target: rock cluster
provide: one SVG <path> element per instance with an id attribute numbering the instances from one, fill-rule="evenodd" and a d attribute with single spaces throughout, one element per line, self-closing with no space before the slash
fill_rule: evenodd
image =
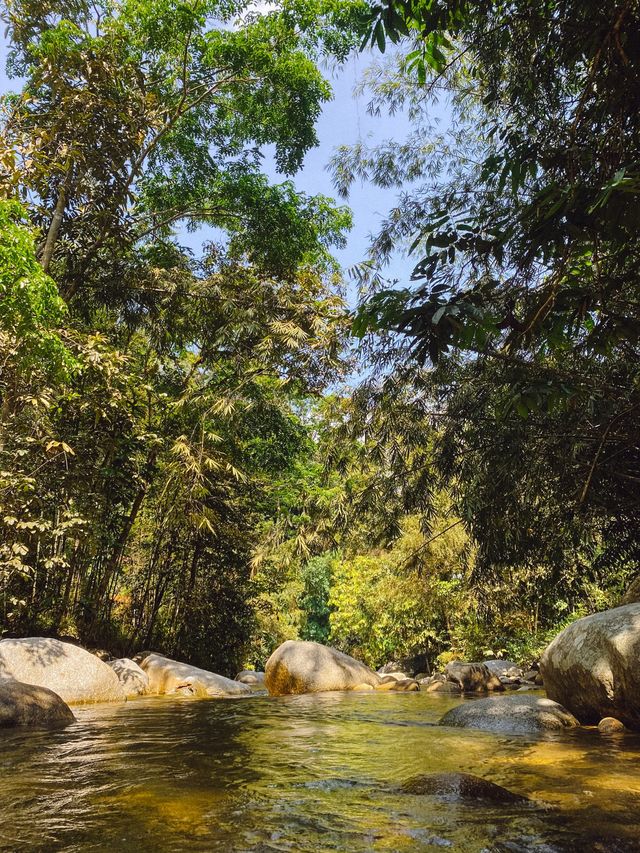
<path id="1" fill-rule="evenodd" d="M 536 671 L 524 674 L 522 669 L 511 661 L 490 660 L 482 662 L 473 662 L 453 661 L 446 665 L 444 672 L 419 680 L 425 692 L 444 694 L 473 694 L 495 692 L 501 692 L 507 689 L 531 690 L 538 686 L 535 681 Z"/>
<path id="2" fill-rule="evenodd" d="M 68 705 L 104 702 L 124 702 L 127 698 L 172 693 L 183 695 L 220 698 L 251 695 L 251 688 L 246 684 L 153 653 L 145 652 L 137 656 L 139 662 L 126 658 L 112 660 L 108 652 L 92 653 L 75 644 L 51 638 L 36 637 L 0 640 L 0 726 L 65 726 L 75 719 Z"/>
<path id="3" fill-rule="evenodd" d="M 404 672 L 396 671 L 381 675 L 359 661 L 333 648 L 309 641 L 296 641 L 288 640 L 277 648 L 267 662 L 265 669 L 265 685 L 271 696 L 334 691 L 378 691 L 411 692 L 420 690 L 418 681 L 408 677 Z"/>
<path id="4" fill-rule="evenodd" d="M 640 728 L 640 603 L 632 603 L 578 620 L 560 633 L 547 648 L 539 664 L 524 672 L 514 661 L 493 659 L 480 662 L 451 661 L 438 675 L 425 676 L 428 666 L 424 656 L 389 663 L 378 672 L 334 648 L 307 641 L 285 641 L 268 659 L 264 673 L 245 669 L 233 679 L 148 651 L 114 661 L 105 649 L 91 653 L 72 642 L 42 637 L 0 640 L 0 725 L 66 725 L 75 719 L 67 705 L 94 702 L 122 702 L 128 698 L 165 694 L 220 698 L 249 696 L 265 687 L 274 696 L 332 691 L 424 691 L 452 696 L 474 696 L 504 692 L 505 688 L 518 689 L 518 694 L 466 702 L 446 712 L 440 724 L 473 728 L 502 733 L 527 733 L 572 728 L 582 723 L 596 725 L 604 736 Z M 521 693 L 544 683 L 549 698 Z"/>

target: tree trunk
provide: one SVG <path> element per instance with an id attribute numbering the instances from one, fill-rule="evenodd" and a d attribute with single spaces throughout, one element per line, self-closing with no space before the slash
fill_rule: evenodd
<path id="1" fill-rule="evenodd" d="M 57 200 L 52 219 L 48 230 L 46 239 L 41 253 L 40 262 L 44 271 L 48 272 L 53 254 L 59 231 L 64 217 L 73 171 L 72 165 L 70 162 L 67 168 L 65 177 L 60 186 Z"/>

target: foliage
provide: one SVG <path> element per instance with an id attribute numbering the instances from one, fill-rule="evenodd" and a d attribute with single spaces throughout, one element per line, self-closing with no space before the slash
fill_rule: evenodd
<path id="1" fill-rule="evenodd" d="M 462 98 L 456 109 L 463 120 L 471 113 L 476 126 L 466 136 L 475 140 L 475 161 L 467 167 L 464 182 L 433 184 L 413 221 L 413 249 L 427 249 L 413 274 L 426 282 L 414 293 L 404 292 L 405 313 L 399 304 L 378 299 L 370 308 L 384 323 L 393 322 L 416 339 L 417 357 L 436 359 L 451 347 L 491 353 L 502 348 L 542 355 L 572 348 L 604 355 L 623 340 L 633 343 L 637 337 L 633 317 L 622 306 L 621 280 L 632 286 L 638 185 L 634 161 L 637 138 L 637 103 L 621 94 L 635 86 L 639 72 L 635 53 L 626 55 L 638 38 L 638 17 L 631 5 L 598 7 L 570 2 L 543 6 L 525 1 L 509 8 L 498 5 L 393 3 L 371 14 L 380 18 L 374 29 L 394 32 L 396 15 L 404 22 L 404 29 L 419 32 L 420 49 L 428 52 L 441 42 L 425 98 L 454 87 Z M 411 69 L 411 53 L 404 64 Z"/>
<path id="2" fill-rule="evenodd" d="M 24 209 L 16 202 L 0 201 L 0 331 L 5 357 L 2 368 L 2 380 L 4 384 L 16 381 L 16 371 L 31 374 L 37 366 L 42 365 L 53 375 L 58 371 L 71 367 L 72 360 L 57 331 L 63 320 L 65 307 L 51 278 L 44 273 L 36 258 L 33 230 L 26 223 Z"/>
<path id="3" fill-rule="evenodd" d="M 303 196 L 288 179 L 272 185 L 261 171 L 265 145 L 273 146 L 279 170 L 292 175 L 315 140 L 314 121 L 331 91 L 315 63 L 328 50 L 340 59 L 354 42 L 356 6 L 291 2 L 260 15 L 249 4 L 152 0 L 48 5 L 28 0 L 12 0 L 3 7 L 10 43 L 10 70 L 24 80 L 21 91 L 3 99 L 0 181 L 7 201 L 2 204 L 2 419 L 0 439 L 3 631 L 67 633 L 118 652 L 149 645 L 231 673 L 242 657 L 253 626 L 251 558 L 261 532 L 277 515 L 278 497 L 309 440 L 297 411 L 301 401 L 318 393 L 340 374 L 344 316 L 339 276 L 329 252 L 350 225 L 349 212 L 325 198 Z M 198 257 L 181 247 L 177 227 L 214 226 L 217 242 L 205 245 Z M 55 367 L 54 346 L 66 370 L 35 371 L 45 357 Z"/>
<path id="4" fill-rule="evenodd" d="M 112 280 L 135 243 L 166 240 L 177 222 L 212 224 L 226 231 L 234 254 L 247 253 L 271 272 L 293 271 L 302 258 L 326 256 L 322 241 L 338 237 L 347 217 L 322 198 L 308 199 L 293 190 L 292 183 L 270 186 L 260 171 L 260 146 L 273 143 L 278 168 L 292 174 L 316 139 L 313 124 L 331 91 L 312 61 L 326 31 L 318 17 L 308 24 L 303 45 L 295 9 L 254 16 L 247 4 L 151 2 L 128 0 L 115 4 L 61 6 L 54 12 L 41 4 L 11 0 L 6 11 L 13 46 L 12 67 L 27 79 L 23 93 L 7 100 L 3 157 L 5 186 L 29 191 L 35 221 L 47 232 L 42 252 L 44 270 L 53 262 L 66 300 L 87 289 L 86 275 L 97 279 L 88 292 L 103 301 L 113 287 Z"/>
<path id="5" fill-rule="evenodd" d="M 333 164 L 337 187 L 345 194 L 358 177 L 405 189 L 372 244 L 370 258 L 356 271 L 369 292 L 354 320 L 354 333 L 364 336 L 377 371 L 396 372 L 422 389 L 439 415 L 440 437 L 435 446 L 434 470 L 454 487 L 457 509 L 468 522 L 479 547 L 478 567 L 488 574 L 520 566 L 546 565 L 550 584 L 582 567 L 592 581 L 614 586 L 637 565 L 639 451 L 638 412 L 638 215 L 640 127 L 637 97 L 640 20 L 635 4 L 552 3 L 483 4 L 392 1 L 370 6 L 369 39 L 383 49 L 386 36 L 399 43 L 399 63 L 376 67 L 368 76 L 372 111 L 405 109 L 413 126 L 406 141 L 389 141 L 371 150 L 362 145 L 338 152 Z M 385 261 L 400 247 L 418 255 L 411 286 L 389 288 L 383 277 Z M 442 109 L 451 116 L 436 127 Z"/>
<path id="6" fill-rule="evenodd" d="M 120 653 L 149 646 L 230 674 L 243 662 L 262 666 L 275 645 L 293 636 L 332 642 L 375 665 L 416 651 L 474 657 L 488 649 L 530 656 L 551 627 L 588 608 L 607 607 L 624 584 L 637 551 L 638 411 L 638 26 L 636 7 L 530 3 L 392 2 L 367 10 L 359 0 L 286 0 L 262 10 L 243 0 L 127 0 L 49 4 L 37 0 L 4 0 L 12 73 L 21 77 L 20 91 L 2 99 L 0 151 L 0 532 L 0 599 L 3 632 L 69 634 Z M 337 186 L 344 195 L 357 178 L 406 189 L 357 273 L 370 295 L 354 319 L 353 332 L 364 337 L 365 380 L 347 393 L 336 390 L 354 362 L 345 363 L 346 313 L 332 247 L 343 244 L 351 214 L 328 198 L 300 193 L 291 179 L 316 140 L 314 123 L 331 93 L 319 63 L 343 60 L 369 26 L 368 43 L 403 40 L 399 66 L 371 70 L 372 111 L 406 108 L 414 127 L 407 141 L 339 150 L 333 164 Z M 414 288 L 388 289 L 382 269 L 396 245 L 421 252 Z M 204 228 L 209 239 L 198 253 L 184 248 L 179 235 Z M 452 108 L 453 121 L 438 131 L 432 110 L 443 97 Z M 273 184 L 262 172 L 267 150 L 283 177 Z"/>
<path id="7" fill-rule="evenodd" d="M 334 569 L 335 578 L 329 601 L 331 608 L 331 642 L 376 668 L 391 660 L 417 653 L 427 653 L 432 659 L 447 645 L 452 622 L 461 617 L 466 607 L 464 581 L 466 570 L 465 538 L 460 528 L 448 531 L 436 542 L 428 543 L 420 532 L 417 519 L 408 522 L 404 533 L 391 550 L 341 560 Z M 407 563 L 417 551 L 420 555 L 418 566 L 408 572 Z"/>
<path id="8" fill-rule="evenodd" d="M 331 553 L 309 559 L 302 569 L 302 579 L 304 586 L 303 594 L 300 600 L 300 607 L 306 617 L 300 631 L 300 638 L 325 644 L 329 641 L 331 611 L 329 601 L 332 584 L 333 566 L 335 559 Z"/>

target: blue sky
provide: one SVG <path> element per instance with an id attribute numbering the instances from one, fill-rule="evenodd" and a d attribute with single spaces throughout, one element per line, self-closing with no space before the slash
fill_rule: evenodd
<path id="1" fill-rule="evenodd" d="M 403 138 L 407 129 L 406 119 L 401 115 L 372 117 L 367 112 L 367 94 L 354 96 L 354 89 L 362 73 L 372 58 L 368 51 L 362 54 L 354 54 L 344 66 L 336 70 L 323 69 L 334 90 L 334 99 L 325 105 L 317 126 L 319 145 L 307 153 L 302 170 L 291 178 L 297 187 L 309 194 L 336 195 L 327 166 L 330 158 L 336 147 L 362 141 L 371 143 L 380 142 L 386 138 Z M 335 252 L 344 271 L 366 258 L 370 234 L 376 231 L 378 224 L 392 206 L 397 194 L 397 190 L 385 190 L 366 184 L 355 183 L 348 201 L 338 200 L 349 205 L 353 211 L 354 227 L 349 234 L 346 247 Z M 390 267 L 390 274 L 406 281 L 413 264 L 399 254 Z M 19 88 L 19 81 L 7 80 L 4 67 L 5 43 L 0 37 L 1 59 L 0 64 L 0 93 Z M 206 228 L 193 233 L 181 233 L 182 242 L 197 251 L 208 236 Z M 270 170 L 267 157 L 264 168 L 274 182 L 284 180 L 283 176 Z M 348 288 L 349 300 L 353 305 L 356 297 L 354 285 Z"/>
<path id="2" fill-rule="evenodd" d="M 354 95 L 354 88 L 372 58 L 368 51 L 353 56 L 347 64 L 338 71 L 327 75 L 334 90 L 334 99 L 325 106 L 317 126 L 319 146 L 307 153 L 301 172 L 293 178 L 296 186 L 308 193 L 318 193 L 336 197 L 327 165 L 336 147 L 363 141 L 374 144 L 389 138 L 402 139 L 408 131 L 408 123 L 403 114 L 371 116 L 367 113 L 367 94 Z M 397 189 L 383 189 L 355 181 L 348 200 L 339 202 L 348 204 L 353 213 L 354 225 L 345 248 L 335 252 L 344 270 L 366 258 L 370 234 L 375 232 L 379 224 L 393 205 L 398 193 Z M 413 264 L 399 255 L 391 265 L 389 272 L 398 277 L 408 277 Z"/>

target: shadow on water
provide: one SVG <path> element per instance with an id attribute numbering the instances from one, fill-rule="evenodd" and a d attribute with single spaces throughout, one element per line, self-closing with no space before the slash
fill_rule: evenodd
<path id="1" fill-rule="evenodd" d="M 0 746 L 0 850 L 67 851 L 271 851 L 491 851 L 640 851 L 640 736 L 604 738 L 592 729 L 539 738 L 507 737 L 435 725 L 444 712 L 461 700 L 414 693 L 346 694 L 202 701 L 156 697 L 132 701 L 125 705 L 76 708 L 77 723 L 60 732 L 4 733 Z M 462 771 L 484 777 L 534 801 L 529 805 L 506 805 L 402 793 L 398 784 L 417 773 Z"/>

